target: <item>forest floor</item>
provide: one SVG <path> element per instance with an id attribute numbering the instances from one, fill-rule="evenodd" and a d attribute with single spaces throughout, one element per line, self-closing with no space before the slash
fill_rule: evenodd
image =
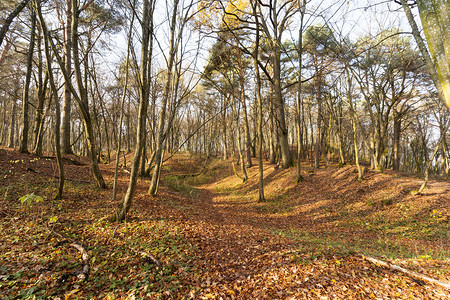
<path id="1" fill-rule="evenodd" d="M 119 198 L 112 202 L 113 165 L 100 165 L 109 188 L 101 190 L 94 185 L 87 159 L 65 155 L 66 181 L 63 200 L 54 200 L 58 170 L 54 158 L 20 154 L 10 149 L 0 149 L 0 299 L 90 299 L 371 299 L 449 299 L 450 291 L 439 285 L 366 261 L 362 255 L 374 257 L 449 284 L 450 276 L 450 241 L 449 236 L 450 182 L 432 180 L 423 194 L 414 196 L 409 193 L 419 188 L 421 179 L 390 171 L 384 174 L 367 170 L 362 183 L 357 182 L 354 166 L 329 166 L 316 169 L 304 164 L 304 181 L 296 184 L 295 169 L 282 170 L 266 164 L 264 168 L 266 202 L 258 202 L 257 165 L 249 169 L 249 180 L 244 183 L 233 174 L 230 161 L 210 160 L 186 154 L 177 154 L 165 164 L 158 197 L 148 196 L 149 178 L 140 179 L 127 221 L 119 224 L 110 221 L 126 189 L 129 173 L 119 169 Z M 90 270 L 88 278 L 83 280 L 74 275 L 83 268 L 82 255 L 73 244 L 82 245 L 87 252 Z"/>

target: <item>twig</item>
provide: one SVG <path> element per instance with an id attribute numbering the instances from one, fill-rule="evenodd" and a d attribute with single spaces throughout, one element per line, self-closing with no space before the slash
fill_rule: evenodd
<path id="1" fill-rule="evenodd" d="M 393 270 L 401 272 L 417 279 L 419 279 L 439 286 L 444 288 L 448 290 L 450 290 L 450 282 L 438 280 L 418 273 L 413 271 L 408 270 L 397 265 L 392 264 L 372 257 L 361 254 L 360 255 L 363 259 L 380 266 Z"/>

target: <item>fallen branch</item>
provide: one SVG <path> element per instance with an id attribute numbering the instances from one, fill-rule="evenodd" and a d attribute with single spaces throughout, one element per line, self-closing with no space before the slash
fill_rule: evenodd
<path id="1" fill-rule="evenodd" d="M 81 254 L 82 255 L 83 267 L 81 271 L 79 270 L 73 272 L 73 275 L 77 277 L 82 281 L 85 281 L 88 277 L 90 271 L 89 258 L 86 250 L 82 245 L 75 242 L 74 241 L 71 237 L 67 236 L 64 235 L 50 228 L 47 228 L 50 232 L 62 238 L 71 242 L 71 246 L 76 248 Z"/>
<path id="2" fill-rule="evenodd" d="M 416 272 L 408 270 L 397 265 L 392 264 L 372 257 L 361 254 L 360 255 L 363 259 L 380 266 L 393 270 L 401 272 L 417 279 L 431 283 L 439 286 L 444 288 L 448 290 L 450 290 L 450 282 L 438 280 Z"/>
<path id="3" fill-rule="evenodd" d="M 146 252 L 136 250 L 132 248 L 130 248 L 133 252 L 137 253 L 153 262 L 156 266 L 160 268 L 162 266 L 161 262 L 152 255 Z"/>
<path id="4" fill-rule="evenodd" d="M 39 174 L 55 178 L 59 179 L 59 176 L 54 175 L 46 173 L 41 171 L 35 170 L 31 168 L 27 168 L 27 171 L 30 172 Z M 84 180 L 78 179 L 65 178 L 65 180 L 73 181 L 78 182 L 84 183 L 91 184 L 92 182 Z"/>
<path id="5" fill-rule="evenodd" d="M 74 247 L 81 253 L 83 262 L 83 267 L 81 271 L 75 271 L 74 274 L 76 276 L 81 280 L 83 281 L 87 279 L 90 271 L 89 260 L 88 254 L 87 253 L 85 249 L 82 245 L 75 243 L 73 243 L 70 245 Z"/>

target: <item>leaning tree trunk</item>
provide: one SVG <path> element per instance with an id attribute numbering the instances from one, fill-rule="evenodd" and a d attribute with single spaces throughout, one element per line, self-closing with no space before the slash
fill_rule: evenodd
<path id="1" fill-rule="evenodd" d="M 89 110 L 87 92 L 84 87 L 79 60 L 78 47 L 78 35 L 77 31 L 78 21 L 78 14 L 74 14 L 72 29 L 74 46 L 73 48 L 74 52 L 73 52 L 75 60 L 75 71 L 77 78 L 79 95 L 71 83 L 70 79 L 70 75 L 66 70 L 63 61 L 60 56 L 57 48 L 50 36 L 49 36 L 44 19 L 40 16 L 41 25 L 44 31 L 53 51 L 54 55 L 63 74 L 65 82 L 68 83 L 69 88 L 79 107 L 82 117 L 85 129 L 86 138 L 89 155 L 91 162 L 91 167 L 93 174 L 98 186 L 101 188 L 106 188 L 106 186 L 96 160 L 96 154 L 93 137 L 93 130 Z M 76 11 L 76 1 L 74 0 L 73 7 L 72 9 Z"/>
<path id="2" fill-rule="evenodd" d="M 412 33 L 419 48 L 431 78 L 438 92 L 440 98 L 447 106 L 450 110 L 450 69 L 449 65 L 450 49 L 450 31 L 448 27 L 450 23 L 450 2 L 443 0 L 432 1 L 418 0 L 417 2 L 422 23 L 428 46 L 428 50 L 420 34 L 418 27 L 410 8 L 407 0 L 400 0 L 410 25 L 412 29 Z"/>
<path id="3" fill-rule="evenodd" d="M 9 27 L 16 16 L 22 11 L 29 1 L 30 0 L 24 0 L 20 2 L 15 8 L 8 16 L 4 21 L 3 25 L 0 30 L 0 47 L 1 45 L 3 40 L 9 28 Z"/>

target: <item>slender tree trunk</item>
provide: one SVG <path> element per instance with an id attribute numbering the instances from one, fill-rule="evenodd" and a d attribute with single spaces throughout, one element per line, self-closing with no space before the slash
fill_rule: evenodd
<path id="1" fill-rule="evenodd" d="M 177 16 L 177 12 L 179 0 L 174 0 L 173 6 L 174 10 L 172 16 L 170 32 L 169 53 L 167 70 L 168 72 L 167 77 L 167 81 L 165 86 L 161 105 L 161 109 L 158 124 L 158 128 L 156 140 L 156 144 L 155 165 L 151 182 L 148 193 L 151 195 L 156 196 L 159 183 L 159 177 L 161 172 L 162 162 L 162 158 L 164 142 L 164 132 L 166 112 L 167 103 L 170 96 L 170 91 L 172 79 L 173 69 L 174 62 L 177 49 L 175 42 L 175 32 Z"/>
<path id="2" fill-rule="evenodd" d="M 244 119 L 244 123 L 245 145 L 247 165 L 248 168 L 252 167 L 251 148 L 251 139 L 249 125 L 245 93 L 245 87 L 244 68 L 242 60 L 242 54 L 243 53 L 239 52 L 238 57 L 239 72 L 240 92 L 240 98 L 242 106 L 242 110 Z"/>
<path id="3" fill-rule="evenodd" d="M 255 52 L 252 54 L 254 55 L 253 59 L 255 71 L 256 81 L 256 95 L 258 106 L 258 120 L 257 124 L 258 130 L 258 178 L 258 189 L 259 191 L 258 202 L 265 202 L 264 189 L 264 181 L 263 158 L 263 108 L 263 102 L 261 94 L 261 80 L 259 68 L 258 64 L 260 39 L 259 22 L 258 16 L 256 12 L 256 4 L 253 4 L 253 11 L 256 22 L 256 29 L 257 27 L 256 35 Z"/>
<path id="4" fill-rule="evenodd" d="M 73 152 L 70 141 L 71 124 L 70 122 L 71 108 L 72 96 L 68 81 L 64 83 L 64 95 L 62 115 L 62 125 L 61 129 L 62 141 L 62 152 L 66 154 L 72 154 Z M 66 25 L 63 33 L 64 43 L 64 63 L 66 72 L 70 75 L 72 71 L 72 32 L 71 28 L 72 16 L 72 0 L 66 0 Z"/>
<path id="5" fill-rule="evenodd" d="M 423 192 L 423 191 L 427 185 L 429 180 L 429 172 L 432 165 L 432 163 L 437 153 L 443 139 L 445 135 L 441 133 L 440 139 L 439 140 L 435 147 L 435 148 L 430 158 L 431 159 L 427 159 L 427 155 L 425 153 L 425 166 L 424 177 L 424 181 L 419 189 L 415 194 L 419 194 Z"/>
<path id="6" fill-rule="evenodd" d="M 394 138 L 393 153 L 393 170 L 398 171 L 400 166 L 400 140 L 401 122 L 401 118 L 398 114 L 398 113 L 394 112 L 394 133 L 393 140 Z"/>
<path id="7" fill-rule="evenodd" d="M 128 188 L 123 200 L 122 206 L 120 211 L 117 215 L 117 221 L 124 221 L 131 206 L 131 203 L 137 182 L 142 151 L 145 141 L 145 131 L 147 110 L 149 99 L 149 90 L 150 86 L 149 81 L 149 70 L 151 69 L 153 25 L 153 18 L 154 4 L 153 0 L 143 0 L 142 33 L 141 62 L 139 79 L 140 77 L 140 98 L 138 115 L 137 134 L 138 132 L 135 151 Z"/>
<path id="8" fill-rule="evenodd" d="M 322 110 L 321 87 L 319 83 L 317 94 L 318 105 L 317 118 L 317 125 L 316 134 L 315 147 L 314 151 L 315 151 L 314 161 L 315 165 L 315 169 L 320 167 L 320 160 L 321 144 L 320 146 L 321 140 L 321 136 L 322 132 L 321 128 L 322 124 L 322 120 L 321 116 L 322 114 Z"/>
<path id="9" fill-rule="evenodd" d="M 90 116 L 88 100 L 87 87 L 87 82 L 83 83 L 83 78 L 80 63 L 79 46 L 78 19 L 79 15 L 78 6 L 78 0 L 72 0 L 72 10 L 73 14 L 71 27 L 72 33 L 72 51 L 74 62 L 74 66 L 80 101 L 79 104 L 80 110 L 82 114 L 85 127 L 86 139 L 88 151 L 94 177 L 97 181 L 97 185 L 101 188 L 107 188 L 103 178 L 96 159 L 96 152 L 94 140 L 94 134 L 91 116 Z M 89 70 L 85 70 L 86 73 Z"/>
<path id="10" fill-rule="evenodd" d="M 58 190 L 55 199 L 61 199 L 62 197 L 65 178 L 60 143 L 60 106 L 58 96 L 58 91 L 54 79 L 51 65 L 52 59 L 50 53 L 50 49 L 48 41 L 49 37 L 45 26 L 43 22 L 41 11 L 40 0 L 36 0 L 36 4 L 39 17 L 44 36 L 44 46 L 47 63 L 47 69 L 49 76 L 49 80 L 53 98 L 54 99 L 56 111 L 55 112 L 55 125 L 54 132 L 56 156 L 59 173 L 59 181 Z M 50 100 L 49 105 L 50 107 Z"/>
<path id="11" fill-rule="evenodd" d="M 302 147 L 302 117 L 303 119 L 301 108 L 303 103 L 302 94 L 302 66 L 303 44 L 303 30 L 304 18 L 306 6 L 306 0 L 299 0 L 298 2 L 300 9 L 300 24 L 297 51 L 298 58 L 297 81 L 298 79 L 297 88 L 297 123 L 297 173 L 296 175 L 297 179 L 297 183 L 304 180 L 301 174 L 301 158 L 303 150 Z"/>
<path id="12" fill-rule="evenodd" d="M 32 66 L 34 50 L 36 30 L 36 15 L 34 9 L 31 12 L 31 25 L 30 40 L 27 57 L 27 69 L 26 76 L 23 93 L 22 104 L 22 132 L 21 143 L 19 148 L 19 152 L 24 153 L 28 153 L 28 144 L 29 122 L 29 91 L 31 79 L 32 71 Z"/>
<path id="13" fill-rule="evenodd" d="M 274 134 L 276 130 L 275 117 L 274 105 L 273 100 L 273 85 L 270 85 L 270 114 L 269 119 L 270 117 L 269 132 L 269 137 L 270 135 L 269 142 L 269 160 L 270 164 L 274 164 L 276 163 L 276 159 L 275 138 L 275 134 Z"/>
<path id="14" fill-rule="evenodd" d="M 241 170 L 243 174 L 242 179 L 244 183 L 248 180 L 248 176 L 245 162 L 241 147 L 241 140 L 242 142 L 241 135 L 240 124 L 239 117 L 239 113 L 240 109 L 236 110 L 238 111 L 234 110 L 234 114 L 236 123 L 236 131 L 237 147 L 238 151 Z M 235 96 L 231 96 L 233 97 L 232 101 L 233 103 L 235 102 L 234 97 Z"/>
<path id="15" fill-rule="evenodd" d="M 16 99 L 13 99 L 12 103 L 11 118 L 11 124 L 9 136 L 9 140 L 8 147 L 10 148 L 14 148 L 15 146 L 15 142 L 14 144 L 15 139 L 15 135 L 16 115 Z"/>
<path id="16" fill-rule="evenodd" d="M 41 126 L 41 124 L 43 121 L 44 108 L 47 80 L 48 82 L 48 72 L 45 72 L 45 79 L 43 79 L 43 67 L 42 44 L 42 36 L 40 27 L 38 27 L 37 51 L 38 57 L 38 72 L 37 76 L 38 80 L 37 94 L 38 102 L 36 110 L 35 118 L 34 131 L 34 148 L 33 153 L 39 156 L 43 155 L 42 154 L 42 140 L 39 135 Z"/>
<path id="17" fill-rule="evenodd" d="M 221 94 L 222 102 L 221 100 L 222 108 L 222 130 L 223 150 L 223 158 L 225 161 L 228 157 L 227 148 L 227 128 L 226 111 L 225 107 L 227 106 L 226 99 L 226 97 L 222 95 Z"/>

